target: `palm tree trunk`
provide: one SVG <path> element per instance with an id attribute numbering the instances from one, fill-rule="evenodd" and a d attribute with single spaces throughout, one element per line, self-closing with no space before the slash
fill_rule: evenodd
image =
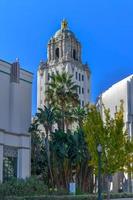
<path id="1" fill-rule="evenodd" d="M 48 166 L 49 170 L 51 179 L 52 187 L 54 186 L 53 179 L 52 171 L 51 168 L 50 155 L 49 143 L 48 134 L 48 130 L 46 130 L 46 146 L 47 152 Z"/>

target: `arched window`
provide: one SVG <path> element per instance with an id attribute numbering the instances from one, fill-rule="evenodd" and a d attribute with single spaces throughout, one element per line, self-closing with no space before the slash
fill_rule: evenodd
<path id="1" fill-rule="evenodd" d="M 55 53 L 57 58 L 59 58 L 59 48 L 56 48 L 56 49 Z"/>
<path id="2" fill-rule="evenodd" d="M 73 57 L 75 61 L 76 59 L 76 50 L 74 48 L 73 53 Z"/>

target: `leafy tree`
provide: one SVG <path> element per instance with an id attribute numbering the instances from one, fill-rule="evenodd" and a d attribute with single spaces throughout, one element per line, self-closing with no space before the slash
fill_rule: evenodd
<path id="1" fill-rule="evenodd" d="M 45 139 L 46 150 L 47 154 L 48 166 L 51 178 L 52 187 L 54 185 L 53 180 L 53 176 L 52 172 L 50 159 L 50 155 L 49 140 L 50 134 L 52 131 L 52 127 L 55 121 L 55 117 L 54 112 L 55 109 L 50 106 L 44 106 L 44 109 L 40 108 L 38 108 L 39 113 L 36 113 L 37 120 L 39 124 L 43 126 L 44 130 L 42 130 L 43 134 L 43 142 Z M 45 129 L 45 133 L 44 131 Z"/>
<path id="2" fill-rule="evenodd" d="M 72 81 L 72 75 L 69 75 L 65 72 L 64 71 L 61 75 L 59 72 L 56 72 L 56 74 L 52 74 L 50 77 L 50 82 L 48 83 L 47 98 L 48 104 L 55 108 L 58 114 L 58 128 L 63 130 L 63 131 L 68 128 L 68 122 L 70 122 L 70 116 L 72 108 L 77 107 L 75 106 L 79 105 L 79 101 L 77 91 L 78 86 Z"/>
<path id="3" fill-rule="evenodd" d="M 38 123 L 36 120 L 34 120 L 29 129 L 29 131 L 31 134 L 31 174 L 33 175 L 37 175 L 44 174 L 44 165 L 45 163 L 43 147 L 43 142 L 40 136 L 39 124 Z"/>
<path id="4" fill-rule="evenodd" d="M 104 109 L 104 116 L 105 120 L 103 122 L 103 120 L 100 113 L 95 106 L 90 106 L 88 109 L 88 114 L 85 121 L 84 122 L 84 128 L 85 136 L 89 151 L 91 155 L 91 160 L 89 164 L 94 167 L 94 173 L 97 174 L 98 161 L 98 157 L 97 148 L 98 144 L 102 144 L 102 173 L 108 177 L 116 172 L 124 171 L 126 166 L 125 167 L 126 163 L 130 164 L 128 159 L 132 154 L 133 152 L 132 143 L 129 138 L 125 129 L 124 130 L 123 113 L 123 105 L 122 101 L 120 107 L 115 113 L 113 118 L 111 117 L 110 110 L 105 108 L 103 105 Z M 109 198 L 109 186 L 108 188 L 108 200 Z M 109 178 L 108 180 L 108 187 L 109 185 Z"/>
<path id="5" fill-rule="evenodd" d="M 76 122 L 77 123 L 79 128 L 82 129 L 83 123 L 83 121 L 86 115 L 86 109 L 84 108 L 79 107 L 81 106 L 76 106 L 78 107 L 74 108 L 73 112 L 74 118 Z"/>
<path id="6" fill-rule="evenodd" d="M 62 131 L 56 131 L 52 133 L 51 134 L 51 138 L 50 145 L 52 154 L 54 158 L 53 161 L 53 166 L 54 164 L 53 171 L 54 177 L 58 186 L 62 186 L 66 189 L 70 181 L 75 181 L 74 178 L 75 176 L 77 186 L 80 190 L 81 191 L 88 191 L 89 178 L 87 178 L 91 175 L 88 173 L 90 171 L 88 165 L 89 154 L 88 151 L 84 138 L 83 132 L 81 131 L 82 130 L 73 132 L 69 131 L 66 133 Z"/>
<path id="7" fill-rule="evenodd" d="M 84 136 L 83 129 L 82 131 L 83 120 L 86 114 L 85 108 L 80 108 L 79 103 L 77 92 L 78 86 L 72 81 L 72 77 L 64 72 L 61 74 L 58 73 L 53 75 L 52 74 L 50 82 L 48 85 L 47 96 L 47 106 L 44 106 L 44 108 L 39 108 L 36 117 L 37 128 L 31 130 L 36 133 L 39 126 L 40 131 L 39 133 L 43 135 L 42 141 L 45 141 L 41 146 L 42 151 L 41 152 L 46 159 L 42 158 L 43 163 L 46 167 L 42 166 L 37 161 L 38 158 L 36 156 L 35 161 L 37 162 L 38 168 L 43 167 L 43 173 L 48 180 L 48 184 L 59 188 L 63 188 L 67 189 L 69 182 L 73 180 L 75 175 L 77 187 L 82 191 L 88 192 L 88 184 L 90 183 L 90 179 L 92 175 L 92 170 L 87 163 L 90 158 Z M 76 125 L 75 131 L 69 129 L 74 122 Z"/>

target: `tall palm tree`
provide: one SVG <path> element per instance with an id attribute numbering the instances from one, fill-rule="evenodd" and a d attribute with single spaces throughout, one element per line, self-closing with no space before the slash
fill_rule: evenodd
<path id="1" fill-rule="evenodd" d="M 74 120 L 78 123 L 79 128 L 82 129 L 83 121 L 86 115 L 86 113 L 87 113 L 85 108 L 82 108 L 79 106 L 73 109 Z"/>
<path id="2" fill-rule="evenodd" d="M 69 75 L 65 72 L 64 71 L 61 75 L 59 72 L 56 72 L 56 74 L 52 74 L 50 78 L 51 79 L 49 83 L 48 82 L 47 99 L 48 103 L 53 106 L 59 111 L 58 114 L 60 113 L 61 125 L 61 129 L 64 131 L 66 123 L 64 122 L 67 121 L 67 114 L 72 108 L 77 106 L 78 104 L 79 106 L 79 101 L 77 91 L 78 86 L 72 81 L 72 75 Z"/>
<path id="3" fill-rule="evenodd" d="M 38 161 L 40 160 L 41 154 L 40 156 L 41 148 L 41 139 L 39 135 L 39 125 L 37 121 L 38 120 L 34 120 L 30 126 L 29 131 L 29 132 L 31 135 L 31 164 L 32 162 L 31 168 L 31 172 L 33 175 L 37 174 L 38 168 L 39 168 L 38 165 Z"/>
<path id="4" fill-rule="evenodd" d="M 50 174 L 52 183 L 53 186 L 53 177 L 51 168 L 50 155 L 49 141 L 49 137 L 52 130 L 52 127 L 55 121 L 55 117 L 54 113 L 55 109 L 50 106 L 46 107 L 48 106 L 44 106 L 44 109 L 40 108 L 38 108 L 38 111 L 40 112 L 36 113 L 37 120 L 39 123 L 40 124 L 44 127 L 45 131 L 44 135 L 46 147 L 47 154 L 48 164 Z"/>

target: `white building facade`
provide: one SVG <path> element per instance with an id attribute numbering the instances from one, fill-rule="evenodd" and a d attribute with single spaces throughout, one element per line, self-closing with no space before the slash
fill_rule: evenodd
<path id="1" fill-rule="evenodd" d="M 31 156 L 30 158 L 31 151 L 30 136 L 28 132 L 29 127 L 31 122 L 31 109 L 32 87 L 32 80 L 33 74 L 25 70 L 20 68 L 18 60 L 11 64 L 0 59 L 0 181 L 7 180 L 11 177 L 25 178 L 30 176 L 30 168 Z"/>
<path id="2" fill-rule="evenodd" d="M 63 20 L 61 25 L 61 29 L 58 30 L 53 37 L 49 40 L 47 48 L 47 61 L 45 62 L 41 61 L 38 69 L 37 76 L 37 107 L 42 107 L 46 102 L 46 96 L 47 84 L 49 81 L 49 75 L 58 71 L 60 73 L 64 71 L 71 75 L 73 75 L 73 81 L 79 86 L 78 91 L 79 98 L 81 106 L 83 106 L 88 103 L 90 95 L 90 72 L 89 68 L 87 64 L 83 64 L 81 58 L 81 45 L 79 41 L 76 38 L 73 32 L 68 28 L 67 21 Z"/>
<path id="3" fill-rule="evenodd" d="M 127 130 L 130 138 L 131 137 L 132 139 L 133 135 L 133 75 L 131 75 L 126 78 L 118 82 L 111 87 L 100 95 L 98 100 L 97 104 L 100 109 L 101 113 L 103 116 L 104 117 L 102 109 L 103 109 L 102 103 L 103 104 L 104 104 L 106 108 L 109 108 L 110 110 L 111 115 L 113 118 L 115 111 L 116 113 L 116 105 L 119 109 L 120 103 L 120 101 L 123 100 L 124 104 L 123 103 L 124 113 L 124 119 L 125 127 Z M 114 190 L 117 192 L 120 187 L 120 182 L 121 176 L 118 174 L 117 173 L 114 177 Z M 126 177 L 128 180 L 128 185 L 129 187 L 127 189 L 128 191 L 133 192 L 133 177 Z"/>

